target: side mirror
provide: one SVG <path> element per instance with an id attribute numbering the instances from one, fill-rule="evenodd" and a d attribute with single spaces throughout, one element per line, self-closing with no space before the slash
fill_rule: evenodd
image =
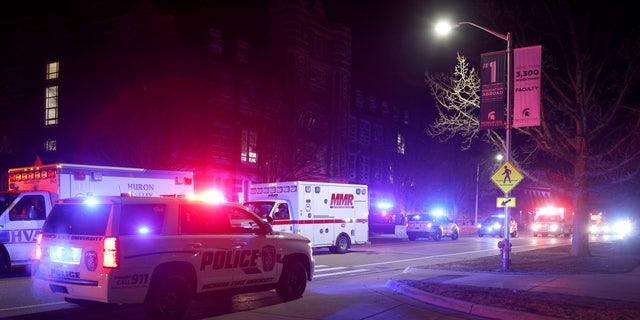
<path id="1" fill-rule="evenodd" d="M 273 234 L 273 229 L 271 223 L 266 223 L 265 226 L 265 234 Z M 272 218 L 271 220 L 273 220 Z"/>

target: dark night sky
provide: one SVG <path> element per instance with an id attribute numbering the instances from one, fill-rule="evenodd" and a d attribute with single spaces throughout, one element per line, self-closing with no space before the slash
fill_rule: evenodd
<path id="1" fill-rule="evenodd" d="M 427 88 L 424 83 L 424 71 L 450 72 L 456 64 L 456 52 L 477 56 L 481 53 L 477 46 L 495 45 L 492 50 L 500 50 L 506 47 L 504 41 L 487 34 L 485 39 L 480 38 L 470 44 L 459 40 L 471 40 L 479 34 L 472 32 L 449 40 L 434 37 L 432 30 L 435 22 L 442 17 L 448 17 L 459 21 L 472 19 L 479 1 L 429 1 L 409 0 L 387 1 L 343 0 L 323 0 L 325 12 L 329 20 L 343 23 L 352 29 L 352 62 L 354 81 L 359 82 L 374 79 L 377 87 L 388 90 L 412 93 L 426 92 Z"/>

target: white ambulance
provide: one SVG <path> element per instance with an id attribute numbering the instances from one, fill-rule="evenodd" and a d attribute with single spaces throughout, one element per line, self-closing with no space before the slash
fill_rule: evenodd
<path id="1" fill-rule="evenodd" d="M 45 165 L 9 169 L 9 191 L 0 192 L 0 273 L 5 272 L 12 267 L 30 265 L 37 235 L 57 199 L 71 198 L 92 195 L 119 195 L 123 193 L 139 196 L 156 196 L 168 194 L 194 194 L 193 172 L 150 170 L 138 168 L 116 167 L 58 163 Z"/>
<path id="2" fill-rule="evenodd" d="M 250 185 L 249 200 L 244 205 L 272 223 L 274 230 L 300 234 L 310 239 L 313 248 L 328 247 L 332 253 L 346 253 L 352 244 L 369 244 L 368 231 L 368 213 L 369 205 L 368 190 L 367 185 L 314 182 L 293 181 Z"/>

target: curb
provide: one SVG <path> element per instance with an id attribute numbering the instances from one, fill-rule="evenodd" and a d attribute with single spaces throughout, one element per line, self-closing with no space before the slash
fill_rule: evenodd
<path id="1" fill-rule="evenodd" d="M 514 319 L 525 320 L 550 320 L 555 318 L 524 312 L 513 310 L 499 308 L 441 296 L 429 293 L 401 283 L 393 280 L 387 280 L 386 287 L 397 293 L 407 296 L 419 301 L 452 310 L 473 315 L 495 319 L 516 320 Z"/>

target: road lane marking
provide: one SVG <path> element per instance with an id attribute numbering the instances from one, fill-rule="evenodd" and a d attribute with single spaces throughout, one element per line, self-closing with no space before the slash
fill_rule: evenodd
<path id="1" fill-rule="evenodd" d="M 357 269 L 353 270 L 348 270 L 340 272 L 335 272 L 323 274 L 314 274 L 313 279 L 320 278 L 331 276 L 346 274 L 356 273 L 365 272 L 369 270 L 367 269 Z"/>
<path id="2" fill-rule="evenodd" d="M 356 268 L 373 266 L 389 264 L 404 262 L 416 261 L 430 259 L 434 258 L 447 257 L 461 255 L 465 255 L 473 253 L 477 253 L 491 251 L 497 251 L 497 249 L 486 249 L 482 250 L 464 252 L 447 254 L 431 256 L 414 258 L 397 260 L 388 261 L 375 263 L 356 265 L 352 266 Z M 554 247 L 555 245 L 546 246 L 542 246 L 537 244 L 534 245 L 518 246 L 518 248 L 529 247 L 535 247 L 536 249 L 540 249 L 548 247 Z"/>

